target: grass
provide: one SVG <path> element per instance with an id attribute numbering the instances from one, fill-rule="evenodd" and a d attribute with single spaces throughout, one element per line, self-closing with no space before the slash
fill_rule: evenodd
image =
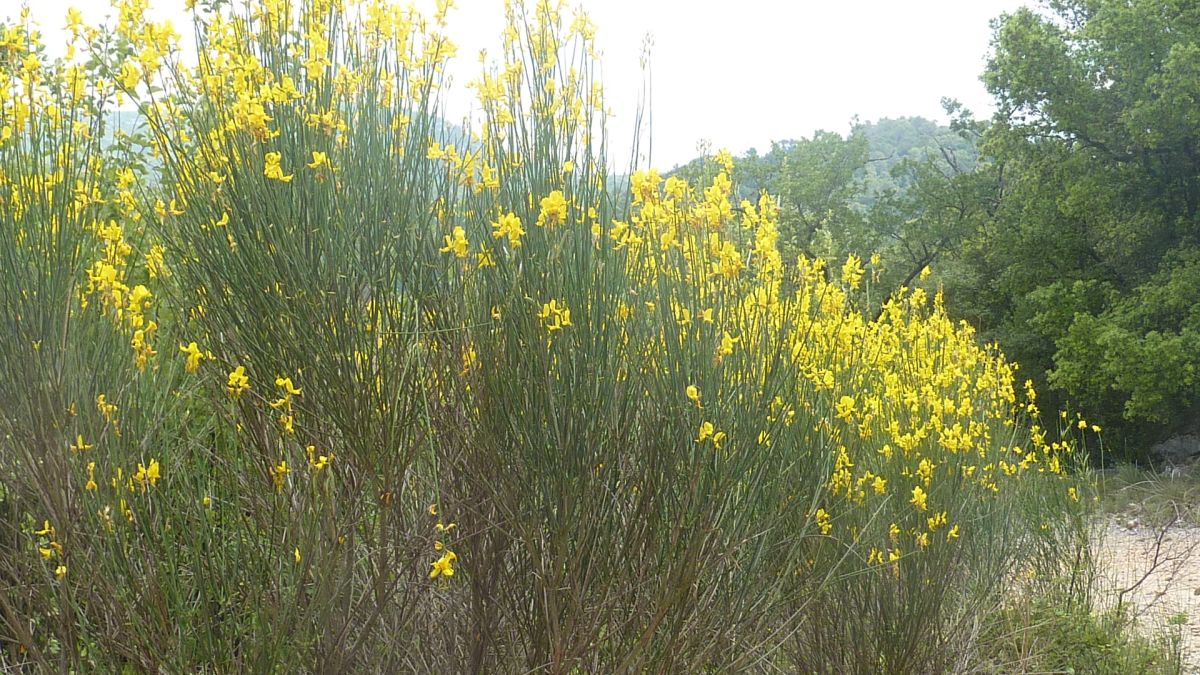
<path id="1" fill-rule="evenodd" d="M 981 673 L 1074 673 L 1096 675 L 1176 675 L 1182 672 L 1181 643 L 1178 624 L 1154 637 L 1147 637 L 1135 630 L 1129 612 L 1117 608 L 1096 612 L 1088 605 L 1066 595 L 1049 593 L 1016 597 L 985 628 L 981 643 L 988 647 L 973 669 Z"/>
<path id="2" fill-rule="evenodd" d="M 1200 466 L 1173 468 L 1165 473 L 1127 464 L 1099 473 L 1098 480 L 1101 513 L 1114 518 L 1119 525 L 1132 529 L 1141 526 L 1156 528 L 1172 523 L 1188 527 L 1200 527 Z"/>

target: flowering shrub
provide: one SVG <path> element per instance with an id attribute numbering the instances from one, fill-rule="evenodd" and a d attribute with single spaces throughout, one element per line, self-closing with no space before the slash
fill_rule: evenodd
<path id="1" fill-rule="evenodd" d="M 6 548 L 0 563 L 23 593 L 2 599 L 8 640 L 37 662 L 105 669 L 524 670 L 944 670 L 969 650 L 967 625 L 1000 600 L 1015 572 L 1054 572 L 1079 525 L 1073 440 L 1046 442 L 1032 390 L 1016 391 L 1014 366 L 946 315 L 938 291 L 901 288 L 873 321 L 864 313 L 880 260 L 784 260 L 778 249 L 777 206 L 769 195 L 734 205 L 729 154 L 712 158 L 704 185 L 640 169 L 624 181 L 610 176 L 591 22 L 554 5 L 510 6 L 501 59 L 478 78 L 479 127 L 457 135 L 442 122 L 439 94 L 454 44 L 444 35 L 446 4 L 428 19 L 381 1 L 195 2 L 199 59 L 188 65 L 171 27 L 144 21 L 145 1 L 121 0 L 113 34 L 72 24 L 88 57 L 43 66 L 27 20 L 3 30 L 0 171 L 4 319 L 17 330 L 1 337 Z M 133 99 L 143 130 L 100 144 L 108 101 Z"/>

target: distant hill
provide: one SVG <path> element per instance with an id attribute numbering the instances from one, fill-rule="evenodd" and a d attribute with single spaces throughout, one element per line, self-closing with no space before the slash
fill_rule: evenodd
<path id="1" fill-rule="evenodd" d="M 902 191 L 908 187 L 906 177 L 893 175 L 893 169 L 906 161 L 922 161 L 933 158 L 950 171 L 972 171 L 976 165 L 978 152 L 974 144 L 949 127 L 922 117 L 899 117 L 855 124 L 849 135 L 843 138 L 837 133 L 818 131 L 809 138 L 791 139 L 773 142 L 771 148 L 764 154 L 753 148 L 736 159 L 741 166 L 757 166 L 759 170 L 738 172 L 738 187 L 742 197 L 751 198 L 771 183 L 772 171 L 783 155 L 801 145 L 823 142 L 830 146 L 829 163 L 848 160 L 861 166 L 851 167 L 856 188 L 853 201 L 864 207 L 872 206 L 879 194 L 890 189 Z M 706 158 L 698 157 L 675 168 L 666 174 L 686 178 L 694 182 L 705 180 Z M 846 157 L 833 151 L 841 144 L 852 145 L 855 141 L 866 142 L 866 157 Z"/>

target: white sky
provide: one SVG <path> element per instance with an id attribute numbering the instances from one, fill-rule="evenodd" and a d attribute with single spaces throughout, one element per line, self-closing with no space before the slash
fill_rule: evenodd
<path id="1" fill-rule="evenodd" d="M 581 0 L 597 26 L 607 97 L 615 113 L 610 123 L 611 157 L 626 157 L 643 76 L 639 63 L 645 36 L 652 36 L 653 112 L 653 165 L 667 169 L 695 157 L 701 139 L 739 154 L 752 147 L 765 151 L 772 141 L 811 135 L 817 129 L 846 133 L 855 114 L 863 121 L 913 115 L 943 120 L 940 98 L 955 97 L 983 118 L 993 109 L 980 80 L 990 40 L 989 19 L 1029 3 L 1025 0 L 723 0 Z M 470 95 L 463 85 L 476 74 L 478 49 L 495 45 L 502 26 L 502 0 L 459 0 L 449 18 L 449 32 L 460 48 L 457 66 L 451 70 L 456 85 L 448 100 L 452 121 L 466 114 Z M 110 0 L 38 0 L 29 3 L 49 42 L 55 42 L 68 7 L 78 7 L 91 22 L 107 15 Z M 157 18 L 172 18 L 181 34 L 189 34 L 182 0 L 150 0 Z M 15 15 L 22 0 L 0 0 L 0 17 Z M 417 0 L 417 7 L 432 8 L 433 0 Z"/>

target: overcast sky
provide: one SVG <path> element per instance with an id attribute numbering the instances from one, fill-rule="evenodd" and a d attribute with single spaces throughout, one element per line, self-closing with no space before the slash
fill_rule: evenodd
<path id="1" fill-rule="evenodd" d="M 942 120 L 941 97 L 957 98 L 981 117 L 991 112 L 991 101 L 978 78 L 983 69 L 990 40 L 989 20 L 1029 2 L 1025 0 L 742 0 L 582 0 L 596 24 L 608 99 L 615 112 L 609 130 L 617 147 L 627 146 L 632 136 L 636 106 L 644 75 L 640 63 L 644 40 L 651 35 L 653 164 L 667 169 L 693 158 L 702 139 L 738 154 L 750 148 L 768 149 L 771 141 L 806 136 L 819 129 L 846 133 L 855 114 L 862 120 L 915 115 Z M 476 74 L 478 49 L 495 45 L 502 26 L 502 0 L 459 0 L 450 17 L 450 35 L 461 47 L 453 74 L 458 92 L 448 98 L 451 117 L 467 114 L 469 95 L 462 85 Z M 90 21 L 108 14 L 109 0 L 40 0 L 30 4 L 50 41 L 62 26 L 68 6 L 78 7 Z M 174 20 L 180 33 L 189 34 L 182 0 L 151 0 L 154 15 Z M 0 15 L 16 12 L 17 0 L 0 0 Z M 433 0 L 418 0 L 417 7 L 432 8 Z"/>

